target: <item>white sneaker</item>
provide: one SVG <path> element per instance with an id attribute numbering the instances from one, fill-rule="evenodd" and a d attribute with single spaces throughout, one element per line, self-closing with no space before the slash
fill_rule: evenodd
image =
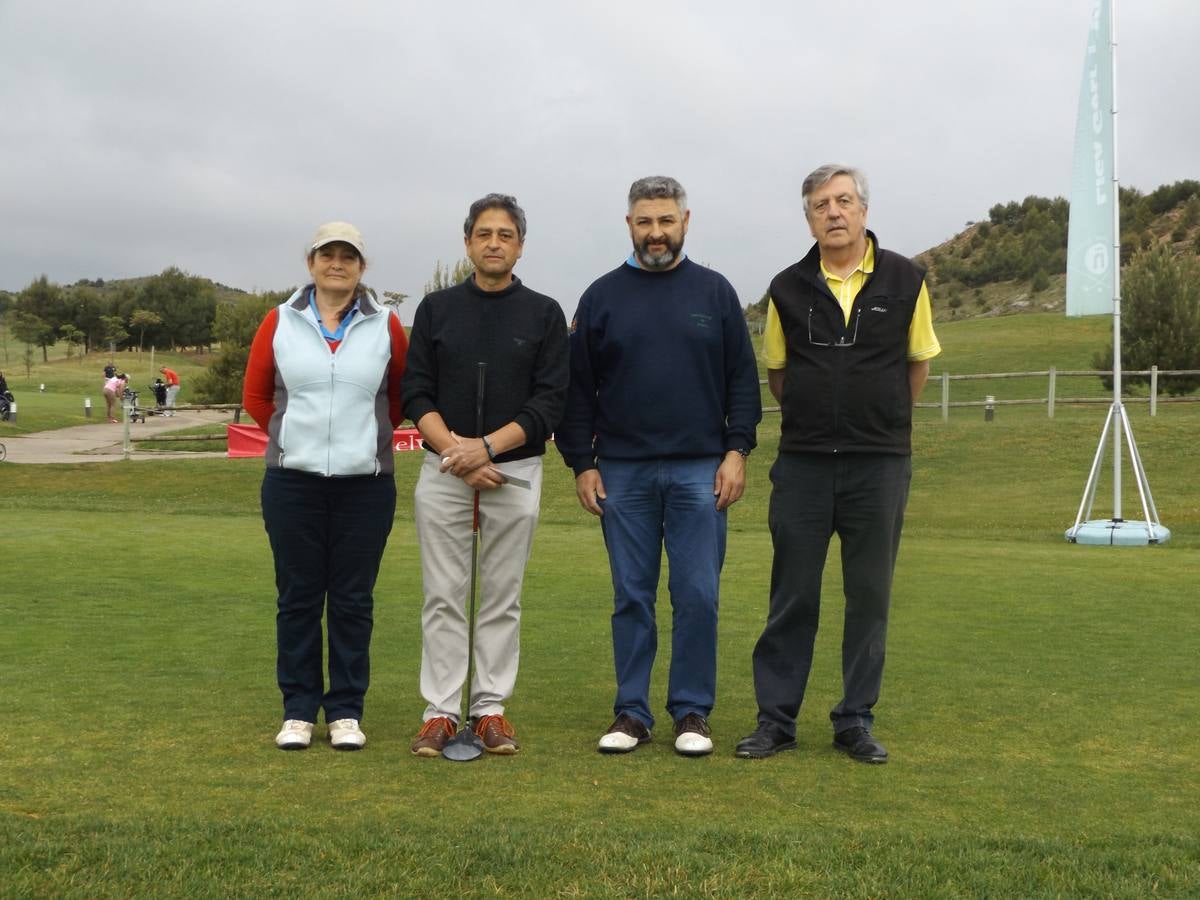
<path id="1" fill-rule="evenodd" d="M 341 750 L 359 750 L 365 745 L 366 739 L 365 735 L 360 728 L 358 720 L 351 718 L 345 718 L 328 723 L 330 741 L 333 748 Z"/>
<path id="2" fill-rule="evenodd" d="M 299 750 L 306 749 L 310 746 L 314 723 L 298 720 L 286 720 L 282 728 L 275 738 L 275 743 L 280 750 Z"/>

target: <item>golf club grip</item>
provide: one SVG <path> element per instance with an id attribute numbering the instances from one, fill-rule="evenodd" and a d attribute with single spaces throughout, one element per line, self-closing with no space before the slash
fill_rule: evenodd
<path id="1" fill-rule="evenodd" d="M 477 384 L 476 407 L 476 426 L 477 436 L 481 438 L 484 436 L 484 400 L 487 362 L 480 361 L 477 365 L 478 377 Z"/>

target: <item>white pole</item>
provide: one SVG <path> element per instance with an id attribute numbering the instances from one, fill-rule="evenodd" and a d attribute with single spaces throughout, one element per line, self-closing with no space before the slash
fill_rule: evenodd
<path id="1" fill-rule="evenodd" d="M 1113 273 L 1113 407 L 1119 414 L 1122 409 L 1122 399 L 1121 376 L 1122 372 L 1120 319 L 1121 309 L 1120 270 L 1121 266 L 1118 157 L 1117 110 L 1117 45 L 1116 0 L 1112 0 L 1110 12 L 1111 73 L 1112 79 L 1112 177 L 1114 262 Z M 1114 492 L 1113 519 L 1118 522 L 1122 519 L 1121 496 L 1122 415 L 1117 415 L 1114 419 L 1113 446 L 1113 488 Z"/>

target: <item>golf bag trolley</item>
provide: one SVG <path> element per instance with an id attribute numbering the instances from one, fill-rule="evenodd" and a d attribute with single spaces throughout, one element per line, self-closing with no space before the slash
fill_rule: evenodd
<path id="1" fill-rule="evenodd" d="M 4 373 L 0 372 L 0 421 L 9 421 L 12 411 L 12 406 L 15 402 L 15 397 L 9 389 Z"/>
<path id="2" fill-rule="evenodd" d="M 132 423 L 141 422 L 145 422 L 146 414 L 146 410 L 138 406 L 138 392 L 127 387 L 124 389 L 122 399 L 123 405 L 128 412 L 128 421 Z"/>
<path id="3" fill-rule="evenodd" d="M 168 386 L 160 379 L 156 379 L 154 383 L 148 387 L 155 399 L 155 408 L 145 410 L 150 415 L 166 415 L 167 411 L 167 392 Z"/>
<path id="4" fill-rule="evenodd" d="M 139 392 L 127 387 L 123 393 L 123 403 L 129 412 L 129 419 L 130 423 L 145 422 L 147 416 L 167 416 L 166 401 L 166 393 L 167 385 L 160 380 L 148 386 L 148 390 L 155 396 L 155 403 L 154 407 L 142 406 L 138 405 Z"/>

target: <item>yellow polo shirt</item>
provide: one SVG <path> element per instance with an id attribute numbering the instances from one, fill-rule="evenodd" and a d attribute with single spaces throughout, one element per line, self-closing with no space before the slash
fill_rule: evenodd
<path id="1" fill-rule="evenodd" d="M 933 358 L 942 351 L 932 327 L 931 304 L 926 284 L 923 280 L 909 328 L 907 342 L 907 359 L 911 362 L 918 362 Z M 849 324 L 853 303 L 869 275 L 873 272 L 875 263 L 874 244 L 869 240 L 866 253 L 858 267 L 843 279 L 828 271 L 822 261 L 820 267 L 821 273 L 834 296 L 842 307 L 847 325 Z M 773 300 L 769 300 L 763 346 L 763 355 L 768 369 L 782 369 L 786 367 L 786 344 L 781 325 Z"/>

